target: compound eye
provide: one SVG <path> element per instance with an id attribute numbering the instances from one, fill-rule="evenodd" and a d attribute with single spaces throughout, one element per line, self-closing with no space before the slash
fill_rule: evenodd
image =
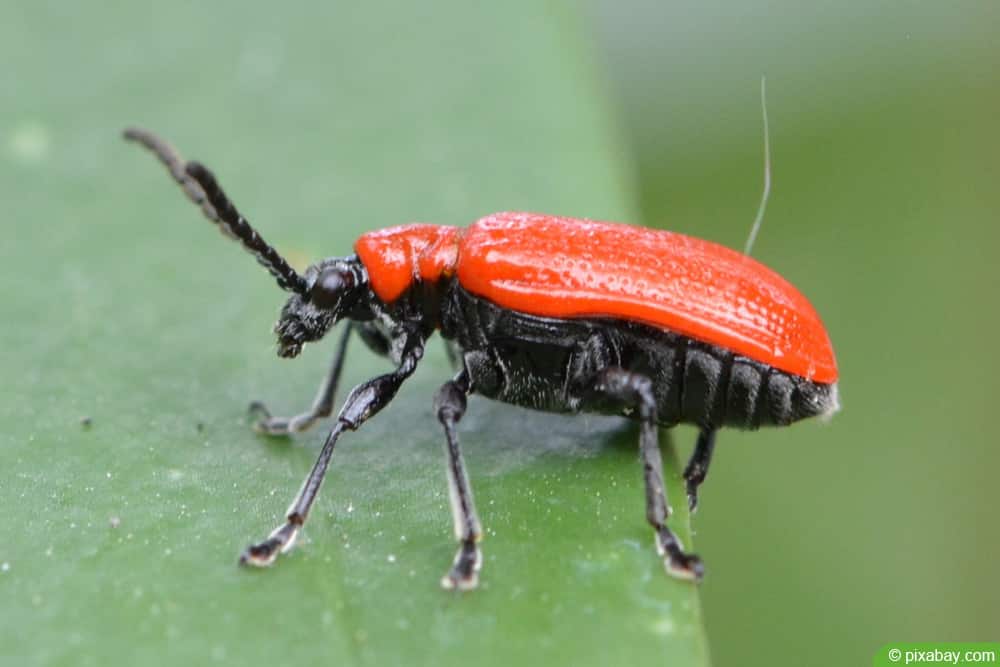
<path id="1" fill-rule="evenodd" d="M 333 309 L 337 306 L 345 291 L 353 282 L 353 275 L 334 268 L 322 271 L 310 291 L 309 296 L 311 302 L 318 307 L 324 309 Z"/>

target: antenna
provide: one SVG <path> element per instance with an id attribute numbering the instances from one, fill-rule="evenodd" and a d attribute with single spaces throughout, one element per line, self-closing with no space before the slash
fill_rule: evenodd
<path id="1" fill-rule="evenodd" d="M 766 77 L 762 76 L 760 85 L 764 135 L 764 186 L 760 204 L 744 249 L 744 254 L 750 255 L 763 219 L 771 187 L 771 161 L 769 141 L 769 127 L 766 100 Z"/>
<path id="2" fill-rule="evenodd" d="M 151 152 L 163 163 L 190 200 L 200 207 L 205 217 L 217 225 L 224 234 L 239 241 L 275 278 L 282 289 L 303 294 L 307 291 L 306 282 L 273 247 L 269 245 L 239 212 L 208 169 L 198 162 L 185 162 L 173 147 L 153 133 L 143 129 L 129 128 L 122 133 L 126 140 L 137 142 Z"/>

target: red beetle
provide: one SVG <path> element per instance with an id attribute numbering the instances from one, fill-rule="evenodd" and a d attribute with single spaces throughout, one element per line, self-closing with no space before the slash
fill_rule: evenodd
<path id="1" fill-rule="evenodd" d="M 273 435 L 301 432 L 330 414 L 351 330 L 357 332 L 368 347 L 394 361 L 397 369 L 356 386 L 348 396 L 314 466 L 281 525 L 265 541 L 246 548 L 239 562 L 263 567 L 292 546 L 318 492 L 338 438 L 346 430 L 354 430 L 388 404 L 422 357 L 427 339 L 439 331 L 458 370 L 437 392 L 434 408 L 447 439 L 447 472 L 458 552 L 442 583 L 446 588 L 471 589 L 477 584 L 482 558 L 478 544 L 482 533 L 456 432 L 469 393 L 548 412 L 620 414 L 641 422 L 639 444 L 645 479 L 647 519 L 655 531 L 655 544 L 670 574 L 698 580 L 704 572 L 699 557 L 686 553 L 667 525 L 668 510 L 656 427 L 688 422 L 701 430 L 685 475 L 690 508 L 696 507 L 698 486 L 706 477 L 717 430 L 725 425 L 749 430 L 832 413 L 838 409 L 837 366 L 828 336 L 812 306 L 791 284 L 750 257 L 712 243 L 674 233 L 618 224 L 527 213 L 497 213 L 466 228 L 413 224 L 362 234 L 352 256 L 324 259 L 299 275 L 241 216 L 208 169 L 196 162 L 184 163 L 169 145 L 147 131 L 131 129 L 124 134 L 154 152 L 201 210 L 227 234 L 238 239 L 291 295 L 275 327 L 280 357 L 295 357 L 305 343 L 321 339 L 338 321 L 347 320 L 331 369 L 309 411 L 290 418 L 272 417 L 262 404 L 252 404 L 259 430 Z"/>

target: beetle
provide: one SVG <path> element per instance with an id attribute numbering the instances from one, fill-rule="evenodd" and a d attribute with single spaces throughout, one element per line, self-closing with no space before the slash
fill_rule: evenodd
<path id="1" fill-rule="evenodd" d="M 305 344 L 321 340 L 338 322 L 345 322 L 332 364 L 310 409 L 291 418 L 273 416 L 262 403 L 251 403 L 257 430 L 275 436 L 302 432 L 331 414 L 350 336 L 356 332 L 369 348 L 394 362 L 396 369 L 355 386 L 344 402 L 315 463 L 281 523 L 265 540 L 246 548 L 239 559 L 243 565 L 266 566 L 292 547 L 316 498 L 340 435 L 358 428 L 388 404 L 421 360 L 429 337 L 440 333 L 457 371 L 436 393 L 433 409 L 444 431 L 450 501 L 458 551 L 441 585 L 465 591 L 476 587 L 482 563 L 481 528 L 456 429 L 471 394 L 547 412 L 623 415 L 640 422 L 639 449 L 645 484 L 646 515 L 668 574 L 698 581 L 705 572 L 700 558 L 685 551 L 670 527 L 657 429 L 687 422 L 700 431 L 684 476 L 690 509 L 696 509 L 700 484 L 706 479 L 718 429 L 782 426 L 811 416 L 829 416 L 839 408 L 837 364 L 828 334 L 812 306 L 788 281 L 746 255 L 707 241 L 675 233 L 620 224 L 529 213 L 496 213 L 463 228 L 424 224 L 404 225 L 361 234 L 349 256 L 324 259 L 299 274 L 241 215 L 209 169 L 197 162 L 184 162 L 171 146 L 146 129 L 127 129 L 123 136 L 156 154 L 188 196 L 223 232 L 237 240 L 291 293 L 274 328 L 279 357 L 296 357 Z"/>

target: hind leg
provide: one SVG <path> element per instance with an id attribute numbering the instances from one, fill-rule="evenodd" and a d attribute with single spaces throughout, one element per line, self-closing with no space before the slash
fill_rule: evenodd
<path id="1" fill-rule="evenodd" d="M 712 429 L 703 429 L 700 433 L 694 450 L 684 471 L 683 475 L 686 482 L 686 489 L 690 511 L 694 512 L 698 504 L 698 488 L 706 480 L 715 444 L 716 430 Z"/>

